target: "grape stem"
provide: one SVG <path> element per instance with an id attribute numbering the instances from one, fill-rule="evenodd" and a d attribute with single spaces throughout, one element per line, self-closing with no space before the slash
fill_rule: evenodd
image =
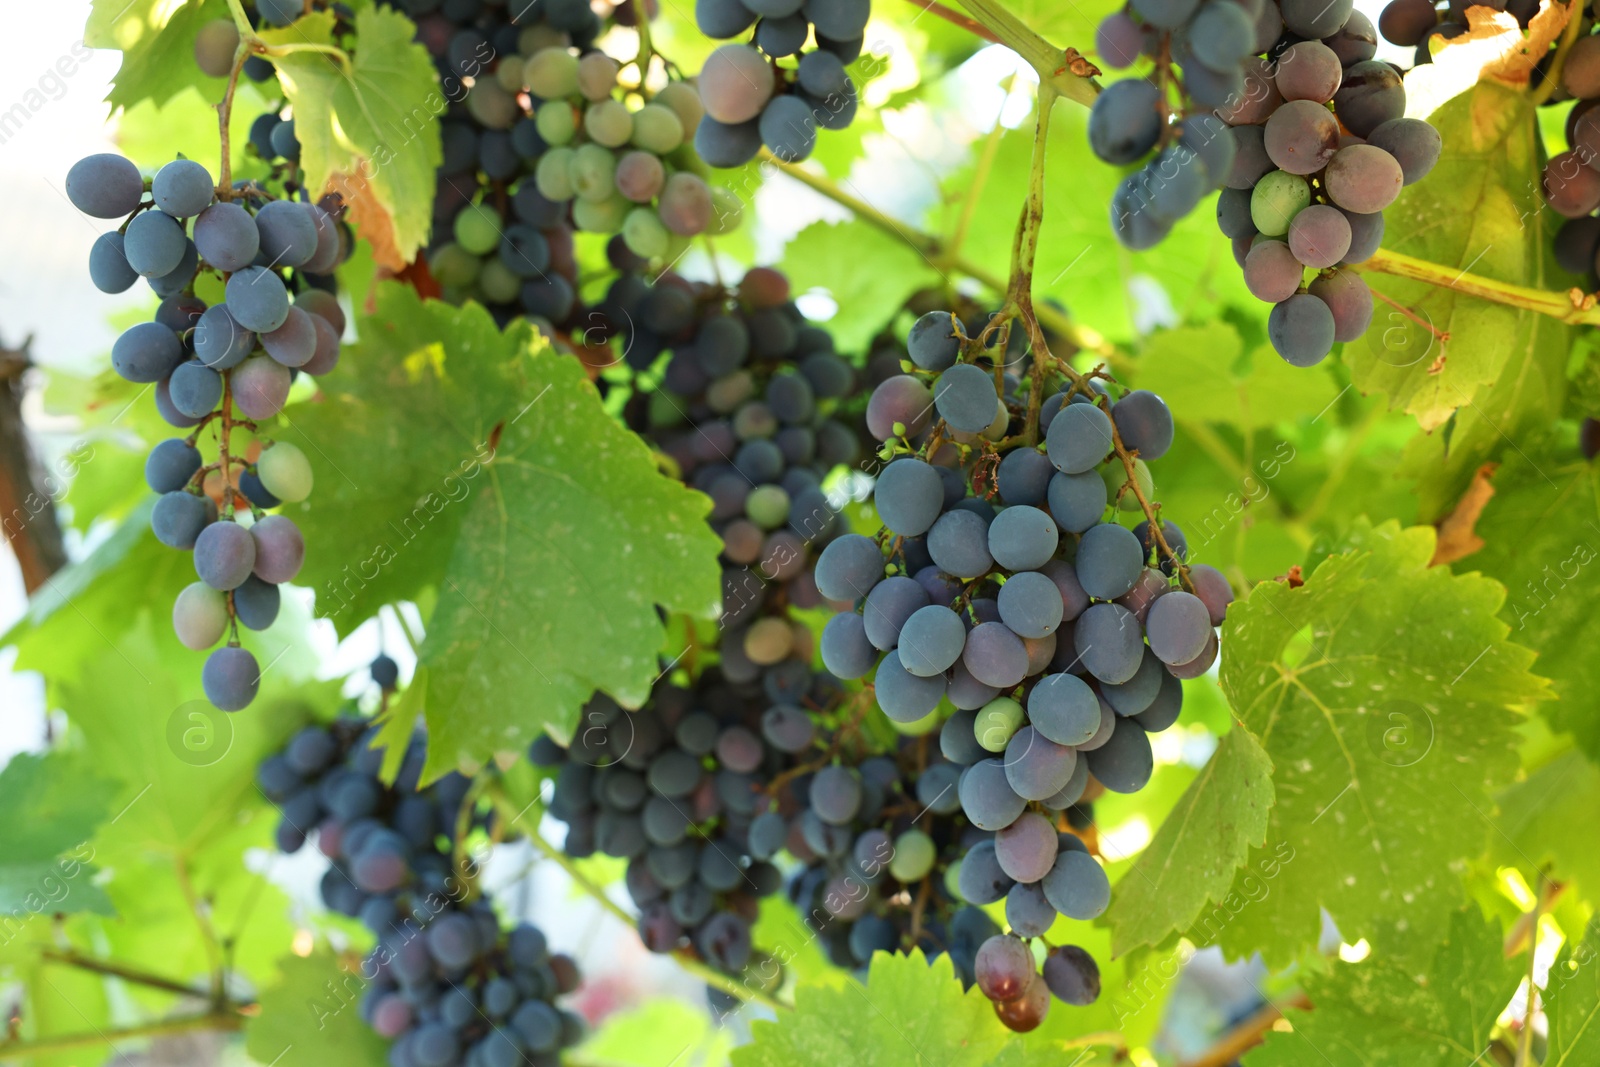
<path id="1" fill-rule="evenodd" d="M 220 198 L 227 199 L 233 195 L 231 176 L 231 148 L 230 131 L 232 108 L 242 68 L 251 53 L 250 43 L 242 37 L 236 50 L 234 60 L 223 97 L 216 106 L 219 124 L 220 158 L 218 192 Z"/>
<path id="2" fill-rule="evenodd" d="M 1014 51 L 1038 73 L 1041 87 L 1049 85 L 1057 94 L 1090 107 L 1101 89 L 1094 79 L 1100 72 L 1074 49 L 1058 49 L 1032 30 L 1008 9 L 1002 0 L 959 0 L 978 23 L 993 35 L 993 39 Z"/>
<path id="3" fill-rule="evenodd" d="M 975 20 L 933 0 L 910 0 L 913 4 L 925 13 L 933 14 L 979 37 L 994 43 L 1005 44 L 998 34 Z"/>
<path id="4" fill-rule="evenodd" d="M 1260 1044 L 1266 1032 L 1284 1017 L 1282 1007 L 1309 1008 L 1311 1003 L 1304 993 L 1297 993 L 1283 1001 L 1282 1006 L 1269 1003 L 1231 1029 L 1201 1055 L 1183 1062 L 1179 1067 L 1225 1067 L 1236 1062 L 1244 1053 Z"/>
<path id="5" fill-rule="evenodd" d="M 1442 331 L 1407 306 L 1380 291 L 1372 289 L 1373 295 L 1392 307 L 1398 312 L 1431 333 L 1442 343 L 1447 343 L 1452 338 L 1448 332 Z"/>
<path id="6" fill-rule="evenodd" d="M 236 1013 L 213 1012 L 162 1019 L 112 1030 L 99 1029 L 84 1033 L 54 1035 L 28 1040 L 16 1040 L 0 1043 L 0 1061 L 30 1058 L 53 1053 L 106 1045 L 115 1046 L 118 1041 L 202 1031 L 237 1031 L 243 1029 L 244 1019 Z"/>
<path id="7" fill-rule="evenodd" d="M 593 898 L 606 911 L 630 929 L 636 929 L 637 919 L 611 899 L 604 889 L 581 871 L 573 860 L 547 841 L 525 819 L 526 809 L 522 812 L 513 811 L 509 799 L 493 782 L 488 788 L 490 798 L 503 819 L 516 826 L 539 851 L 563 868 L 576 885 Z M 676 950 L 671 954 L 679 965 L 711 986 L 740 999 L 761 1004 L 777 1013 L 792 1007 L 767 993 L 711 967 L 685 950 Z"/>
<path id="8" fill-rule="evenodd" d="M 210 995 L 206 990 L 198 989 L 176 980 L 134 969 L 114 962 L 101 960 L 75 952 L 46 948 L 39 953 L 43 959 L 82 970 L 119 979 L 134 984 L 182 996 L 205 999 Z M 234 1004 L 234 1008 L 250 1007 L 250 1003 Z"/>
<path id="9" fill-rule="evenodd" d="M 1540 84 L 1530 95 L 1530 101 L 1536 107 L 1546 103 L 1560 84 L 1565 60 L 1570 49 L 1582 31 L 1583 20 L 1580 6 L 1573 1 L 1564 5 L 1568 20 L 1561 39 Z"/>
<path id="10" fill-rule="evenodd" d="M 1354 266 L 1357 271 L 1386 274 L 1449 289 L 1487 301 L 1537 312 L 1570 325 L 1600 325 L 1600 305 L 1593 294 L 1586 294 L 1576 288 L 1561 293 L 1528 288 L 1469 273 L 1381 248 L 1367 260 Z"/>

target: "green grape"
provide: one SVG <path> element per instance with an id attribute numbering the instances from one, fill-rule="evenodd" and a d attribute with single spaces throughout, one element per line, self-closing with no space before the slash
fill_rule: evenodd
<path id="1" fill-rule="evenodd" d="M 478 277 L 478 286 L 483 295 L 484 300 L 489 303 L 508 303 L 517 299 L 524 281 L 503 264 L 497 256 L 486 260 Z"/>
<path id="2" fill-rule="evenodd" d="M 571 177 L 572 164 L 576 153 L 571 148 L 559 147 L 550 149 L 540 159 L 535 170 L 535 182 L 540 194 L 549 200 L 558 202 L 571 199 L 574 195 Z"/>
<path id="3" fill-rule="evenodd" d="M 583 144 L 574 151 L 569 167 L 569 179 L 573 191 L 580 200 L 598 202 L 617 196 L 614 184 L 616 162 L 615 157 L 609 149 L 596 144 Z"/>
<path id="4" fill-rule="evenodd" d="M 1258 231 L 1267 236 L 1285 235 L 1293 218 L 1310 203 L 1311 190 L 1304 178 L 1279 170 L 1263 176 L 1251 194 L 1251 218 Z"/>
<path id="5" fill-rule="evenodd" d="M 932 838 L 921 830 L 911 829 L 901 833 L 895 840 L 893 854 L 889 864 L 889 872 L 897 880 L 906 884 L 916 884 L 932 870 L 936 857 L 936 849 Z"/>
<path id="6" fill-rule="evenodd" d="M 564 51 L 568 44 L 568 36 L 541 19 L 530 24 L 520 32 L 517 42 L 517 52 L 524 57 L 531 57 L 548 48 L 556 48 Z"/>
<path id="7" fill-rule="evenodd" d="M 670 244 L 671 235 L 659 218 L 654 209 L 643 205 L 629 211 L 622 227 L 622 237 L 630 250 L 644 259 L 655 259 L 665 255 Z"/>
<path id="8" fill-rule="evenodd" d="M 684 142 L 684 126 L 677 114 L 670 108 L 658 103 L 652 103 L 645 106 L 633 115 L 632 142 L 638 147 L 659 155 L 664 155 L 671 152 Z"/>
<path id="9" fill-rule="evenodd" d="M 472 116 L 486 127 L 497 129 L 508 129 L 523 113 L 514 96 L 493 80 L 485 79 L 476 83 L 467 100 L 468 109 Z"/>
<path id="10" fill-rule="evenodd" d="M 529 58 L 524 66 L 523 75 L 524 83 L 535 96 L 547 101 L 552 101 L 572 95 L 578 90 L 579 60 L 563 47 L 548 47 L 538 51 Z"/>
<path id="11" fill-rule="evenodd" d="M 590 139 L 611 149 L 626 144 L 634 133 L 634 117 L 621 102 L 607 99 L 590 105 L 584 113 L 584 128 Z"/>
<path id="12" fill-rule="evenodd" d="M 751 520 L 764 529 L 774 529 L 788 520 L 791 504 L 789 494 L 778 485 L 762 485 L 750 492 L 745 502 L 746 513 Z M 635 209 L 630 215 L 630 220 L 641 211 L 646 209 Z M 665 229 L 661 247 L 665 248 Z M 626 227 L 623 236 L 627 237 Z"/>
<path id="13" fill-rule="evenodd" d="M 627 214 L 634 206 L 624 198 L 614 195 L 603 201 L 578 200 L 574 202 L 573 219 L 578 229 L 596 233 L 617 233 L 622 227 Z"/>
<path id="14" fill-rule="evenodd" d="M 441 285 L 448 287 L 462 287 L 471 285 L 476 278 L 481 267 L 481 259 L 457 243 L 447 243 L 430 254 L 428 262 L 430 272 Z"/>
<path id="15" fill-rule="evenodd" d="M 723 235 L 737 230 L 741 222 L 744 205 L 737 193 L 727 187 L 715 186 L 711 188 L 713 209 L 709 226 L 705 232 L 711 236 Z"/>
<path id="16" fill-rule="evenodd" d="M 524 88 L 523 64 L 515 62 L 506 62 L 499 65 L 494 74 L 494 80 L 510 94 L 514 96 Z"/>
<path id="17" fill-rule="evenodd" d="M 604 52 L 594 51 L 583 56 L 579 61 L 577 75 L 578 89 L 587 100 L 599 102 L 608 98 L 616 86 L 620 64 Z"/>
<path id="18" fill-rule="evenodd" d="M 1024 723 L 1025 717 L 1021 704 L 1009 697 L 998 697 L 984 706 L 978 713 L 974 726 L 975 737 L 981 747 L 991 752 L 1003 752 L 1011 738 Z"/>
<path id="19" fill-rule="evenodd" d="M 552 146 L 564 146 L 572 140 L 576 132 L 576 120 L 573 108 L 563 100 L 549 100 L 539 106 L 535 118 L 536 128 L 546 143 Z"/>
<path id="20" fill-rule="evenodd" d="M 1114 460 L 1102 465 L 1099 469 L 1107 490 L 1107 500 L 1117 500 L 1117 494 L 1127 482 L 1126 472 L 1120 460 Z M 1154 483 L 1148 466 L 1143 459 L 1134 458 L 1135 481 L 1140 493 L 1148 500 L 1154 498 Z M 1120 511 L 1135 512 L 1142 510 L 1138 497 L 1130 490 L 1120 500 L 1118 507 Z"/>
<path id="21" fill-rule="evenodd" d="M 703 109 L 697 89 L 685 82 L 677 81 L 668 84 L 655 96 L 654 103 L 668 107 L 676 114 L 684 131 L 692 131 L 696 129 L 703 115 Z"/>
<path id="22" fill-rule="evenodd" d="M 297 446 L 280 440 L 266 447 L 257 460 L 257 475 L 265 489 L 284 503 L 297 503 L 309 498 L 313 485 L 312 469 L 305 455 Z"/>
<path id="23" fill-rule="evenodd" d="M 453 230 L 455 242 L 468 252 L 477 255 L 485 255 L 496 249 L 501 239 L 499 222 L 493 211 L 477 203 L 457 214 Z"/>

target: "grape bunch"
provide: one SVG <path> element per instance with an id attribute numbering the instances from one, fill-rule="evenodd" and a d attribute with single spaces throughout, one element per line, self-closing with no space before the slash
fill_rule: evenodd
<path id="1" fill-rule="evenodd" d="M 116 340 L 111 354 L 113 370 L 130 382 L 153 386 L 157 408 L 166 422 L 189 433 L 157 443 L 146 461 L 146 481 L 159 495 L 150 518 L 158 540 L 172 548 L 192 551 L 199 580 L 182 591 L 174 605 L 174 627 L 185 646 L 200 651 L 228 641 L 209 655 L 201 674 L 206 695 L 217 708 L 234 712 L 251 704 L 259 685 L 258 661 L 238 641 L 238 626 L 261 631 L 272 624 L 279 610 L 279 585 L 297 576 L 306 546 L 293 520 L 268 510 L 307 499 L 312 487 L 311 467 L 299 448 L 262 435 L 259 425 L 279 413 L 298 374 L 327 374 L 338 362 L 345 317 L 333 292 L 332 272 L 349 254 L 350 235 L 336 217 L 337 204 L 274 198 L 258 185 L 244 181 L 220 190 L 202 164 L 182 158 L 166 164 L 147 182 L 132 162 L 117 154 L 95 154 L 77 162 L 66 177 L 70 202 L 92 218 L 126 220 L 96 241 L 90 253 L 89 277 L 103 293 L 123 293 L 143 277 L 161 300 L 153 321 L 133 325 Z M 224 299 L 209 306 L 195 291 L 203 283 Z M 215 444 L 216 458 L 208 462 L 200 447 L 203 438 Z M 241 452 L 238 434 L 244 430 L 254 438 Z"/>
<path id="2" fill-rule="evenodd" d="M 724 623 L 734 629 L 720 640 L 726 671 L 736 659 L 764 665 L 785 659 L 792 644 L 788 620 L 775 616 L 760 618 L 765 606 L 817 607 L 821 602 L 809 573 L 816 553 L 842 526 L 821 487 L 831 469 L 855 462 L 861 445 L 854 429 L 840 418 L 839 404 L 853 393 L 856 372 L 835 350 L 829 331 L 807 322 L 792 302 L 788 279 L 771 268 L 753 268 L 730 290 L 664 273 L 650 286 L 636 275 L 620 275 L 599 307 L 607 317 L 631 326 L 624 336 L 625 361 L 641 371 L 661 364 L 659 387 L 638 397 L 629 421 L 673 461 L 684 481 L 712 498 L 711 523 L 724 542 Z"/>
<path id="3" fill-rule="evenodd" d="M 721 45 L 708 57 L 697 79 L 704 116 L 694 134 L 695 149 L 704 161 L 714 167 L 737 167 L 756 157 L 764 145 L 777 159 L 795 163 L 811 156 L 819 130 L 842 130 L 852 123 L 859 106 L 857 88 L 846 69 L 860 57 L 871 9 L 870 0 L 696 0 L 695 15 L 700 32 L 713 39 L 728 40 L 752 31 L 751 42 Z M 794 57 L 792 69 L 779 63 Z M 813 39 L 816 46 L 807 52 L 805 45 Z"/>
<path id="4" fill-rule="evenodd" d="M 1560 90 L 1545 102 L 1552 105 L 1576 98 L 1576 102 L 1568 112 L 1564 125 L 1566 149 L 1550 156 L 1542 174 L 1542 191 L 1546 203 L 1564 219 L 1553 241 L 1553 255 L 1562 269 L 1589 279 L 1585 287 L 1592 290 L 1600 259 L 1600 217 L 1595 216 L 1600 204 L 1600 111 L 1595 110 L 1600 100 L 1600 42 L 1588 35 L 1588 25 L 1567 52 L 1560 75 Z"/>
<path id="5" fill-rule="evenodd" d="M 1385 40 L 1400 47 L 1415 47 L 1414 66 L 1432 63 L 1432 54 L 1429 42 L 1435 37 L 1448 41 L 1468 32 L 1466 9 L 1474 5 L 1462 2 L 1447 3 L 1441 12 L 1432 0 L 1390 0 L 1380 15 L 1378 29 Z M 1539 9 L 1538 0 L 1505 0 L 1505 2 L 1482 5 L 1492 10 L 1502 10 L 1514 17 L 1522 29 L 1526 30 Z M 1591 46 L 1581 51 L 1588 52 L 1593 63 L 1595 54 Z M 1548 62 L 1547 56 L 1540 64 L 1544 68 Z"/>
<path id="6" fill-rule="evenodd" d="M 580 979 L 572 959 L 549 953 L 543 933 L 527 923 L 502 932 L 489 898 L 469 899 L 468 887 L 452 868 L 452 846 L 462 833 L 484 823 L 467 805 L 470 781 L 453 772 L 419 791 L 426 741 L 420 733 L 411 738 L 393 786 L 385 786 L 378 776 L 384 753 L 375 743 L 377 730 L 370 721 L 347 714 L 326 725 L 307 725 L 257 768 L 257 785 L 281 809 L 276 843 L 283 852 L 295 853 L 310 840 L 331 862 L 321 882 L 321 896 L 330 910 L 359 919 L 379 940 L 361 971 L 371 982 L 359 1005 L 363 1021 L 392 1044 L 388 1061 L 398 1067 L 507 1067 L 527 1063 L 558 1065 L 560 1050 L 581 1041 L 585 1028 L 581 1017 L 555 1006 L 555 999 L 576 989 Z M 372 678 L 388 695 L 396 683 L 395 664 L 381 655 L 371 667 Z"/>
<path id="7" fill-rule="evenodd" d="M 462 808 L 471 782 L 455 772 L 419 791 L 426 741 L 419 733 L 410 740 L 393 788 L 378 778 L 385 750 L 373 747 L 377 731 L 369 721 L 348 715 L 326 725 L 307 725 L 293 736 L 283 751 L 265 759 L 256 772 L 259 788 L 280 809 L 275 843 L 281 852 L 296 853 L 310 840 L 331 861 L 320 887 L 324 903 L 331 911 L 357 919 L 380 937 L 407 923 L 427 923 L 432 901 L 460 894 L 450 859 L 450 847 L 462 830 L 479 824 L 470 811 L 464 827 Z"/>
<path id="8" fill-rule="evenodd" d="M 919 723 L 947 701 L 957 709 L 941 729 L 941 750 L 961 771 L 957 793 L 967 820 L 995 837 L 962 860 L 962 894 L 973 904 L 1007 900 L 1011 930 L 1025 939 L 1044 932 L 1056 913 L 1092 920 L 1109 902 L 1109 881 L 1093 857 L 1058 836 L 1057 814 L 1078 803 L 1093 783 L 1121 794 L 1142 789 L 1154 768 L 1148 733 L 1167 729 L 1179 716 L 1183 678 L 1199 677 L 1218 657 L 1217 632 L 1233 594 L 1223 574 L 1205 565 L 1189 565 L 1182 529 L 1163 519 L 1153 528 L 1145 505 L 1154 491 L 1145 459 L 1159 459 L 1172 445 L 1175 425 L 1165 404 L 1153 393 L 1136 389 L 1116 399 L 1099 379 L 1074 378 L 1036 406 L 1043 451 L 1007 434 L 1028 418 L 1036 398 L 997 393 L 995 369 L 962 357 L 982 348 L 949 312 L 930 312 L 913 325 L 907 351 L 919 372 L 888 379 L 875 390 L 866 413 L 870 430 L 886 443 L 919 440 L 919 455 L 901 454 L 880 472 L 873 494 L 885 531 L 878 539 L 848 533 L 829 544 L 816 564 L 816 585 L 828 599 L 857 605 L 828 621 L 820 640 L 823 665 L 842 680 L 872 676 L 877 705 L 896 723 Z M 977 977 L 1008 1024 L 1038 1022 L 1039 988 L 985 983 L 981 957 Z M 1124 509 L 1148 515 L 1132 530 L 1116 520 Z"/>
<path id="9" fill-rule="evenodd" d="M 1372 316 L 1372 294 L 1358 274 L 1342 267 L 1363 262 L 1378 250 L 1383 234 L 1383 212 L 1406 186 L 1422 179 L 1439 159 L 1440 135 L 1424 120 L 1404 117 L 1406 93 L 1398 70 L 1374 58 L 1375 44 L 1365 19 L 1359 34 L 1346 29 L 1324 41 L 1300 40 L 1277 46 L 1249 72 L 1250 91 L 1234 105 L 1219 110 L 1235 141 L 1235 162 L 1217 204 L 1218 226 L 1230 240 L 1251 294 L 1272 305 L 1267 332 L 1276 351 L 1289 363 L 1303 367 L 1320 362 L 1337 342 L 1351 342 L 1365 333 Z M 1308 285 L 1304 277 L 1306 269 L 1316 272 Z"/>
<path id="10" fill-rule="evenodd" d="M 687 951 L 728 975 L 744 972 L 752 957 L 751 929 L 759 899 L 781 890 L 784 879 L 771 860 L 784 841 L 769 843 L 756 831 L 773 802 L 767 790 L 819 737 L 808 706 L 827 707 L 838 700 L 837 682 L 810 669 L 809 654 L 763 669 L 759 677 L 735 682 L 718 669 L 704 671 L 690 688 L 663 681 L 640 711 L 624 712 L 605 695 L 597 695 L 583 710 L 569 747 L 542 736 L 529 751 L 535 765 L 557 768 L 548 814 L 568 824 L 565 852 L 577 859 L 597 852 L 628 861 L 625 884 L 639 912 L 639 935 L 652 952 Z"/>

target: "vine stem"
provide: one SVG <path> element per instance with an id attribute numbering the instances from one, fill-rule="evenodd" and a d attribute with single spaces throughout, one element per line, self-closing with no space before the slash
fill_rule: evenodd
<path id="1" fill-rule="evenodd" d="M 1297 993 L 1285 1001 L 1282 1006 L 1268 1004 L 1242 1021 L 1196 1058 L 1183 1061 L 1180 1067 L 1225 1067 L 1236 1062 L 1242 1054 L 1260 1044 L 1266 1031 L 1284 1017 L 1282 1007 L 1310 1008 L 1311 1003 L 1304 993 Z"/>
<path id="2" fill-rule="evenodd" d="M 349 55 L 341 48 L 335 45 L 310 42 L 295 42 L 284 44 L 263 46 L 261 53 L 269 57 L 278 57 L 300 53 L 315 53 L 328 55 L 337 61 L 346 78 L 353 79 L 353 68 Z"/>
<path id="3" fill-rule="evenodd" d="M 118 1040 L 162 1036 L 199 1031 L 236 1031 L 243 1028 L 244 1019 L 236 1014 L 213 1011 L 202 1014 L 163 1019 L 112 1030 L 97 1030 L 85 1033 L 57 1035 L 28 1040 L 19 1040 L 0 1043 L 0 1062 L 102 1045 L 114 1045 Z"/>
<path id="4" fill-rule="evenodd" d="M 1006 43 L 994 32 L 975 20 L 933 0 L 909 0 L 913 4 L 924 12 L 933 14 L 977 36 L 992 42 L 1002 44 Z"/>
<path id="5" fill-rule="evenodd" d="M 1539 924 L 1547 888 L 1544 870 L 1539 870 L 1529 926 L 1527 984 L 1525 1011 L 1515 1059 L 1513 1067 L 1527 1067 L 1531 1062 L 1534 1018 L 1537 1010 L 1539 988 L 1535 981 Z"/>
<path id="6" fill-rule="evenodd" d="M 637 919 L 610 898 L 603 888 L 581 871 L 573 860 L 547 841 L 524 818 L 526 811 L 514 812 L 509 801 L 497 786 L 490 785 L 489 794 L 496 808 L 511 825 L 518 826 L 526 837 L 540 852 L 563 868 L 577 886 L 593 898 L 602 908 L 631 929 L 636 927 Z M 710 985 L 740 999 L 758 1003 L 776 1012 L 787 1010 L 790 1006 L 763 991 L 755 989 L 735 977 L 721 973 L 682 949 L 671 954 L 678 964 Z"/>
<path id="7" fill-rule="evenodd" d="M 232 107 L 242 68 L 251 53 L 250 44 L 242 38 L 237 48 L 223 98 L 216 106 L 219 118 L 220 162 L 218 188 L 227 195 L 232 192 L 231 171 L 231 144 L 230 131 Z"/>
<path id="8" fill-rule="evenodd" d="M 210 995 L 206 990 L 198 989 L 176 980 L 138 970 L 110 961 L 101 960 L 76 953 L 48 948 L 41 950 L 41 958 L 45 960 L 174 994 L 204 1000 Z M 234 1005 L 240 1007 L 249 1005 Z"/>
<path id="9" fill-rule="evenodd" d="M 1579 35 L 1583 21 L 1581 7 L 1575 0 L 1570 0 L 1566 6 L 1568 21 L 1551 62 L 1544 75 L 1544 80 L 1530 95 L 1530 102 L 1536 107 L 1547 102 L 1559 85 L 1567 54 Z"/>
<path id="10" fill-rule="evenodd" d="M 1515 285 L 1447 267 L 1400 253 L 1380 248 L 1373 256 L 1355 267 L 1358 271 L 1386 274 L 1450 289 L 1491 302 L 1533 311 L 1556 319 L 1570 325 L 1600 325 L 1600 307 L 1594 297 L 1575 288 L 1566 292 L 1554 292 Z"/>
<path id="11" fill-rule="evenodd" d="M 1007 8 L 1003 0 L 959 0 L 978 23 L 990 32 L 995 40 L 1013 50 L 1036 71 L 1042 85 L 1049 85 L 1060 95 L 1085 106 L 1091 106 L 1101 89 L 1094 79 L 1100 72 L 1074 49 L 1060 50 L 1032 30 Z"/>

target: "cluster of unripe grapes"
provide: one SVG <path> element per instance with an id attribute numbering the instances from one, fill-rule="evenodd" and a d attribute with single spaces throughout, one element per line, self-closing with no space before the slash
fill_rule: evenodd
<path id="1" fill-rule="evenodd" d="M 388 1061 L 396 1067 L 511 1067 L 525 1063 L 559 1065 L 560 1051 L 583 1039 L 583 1019 L 555 1005 L 556 997 L 572 992 L 580 982 L 576 966 L 565 956 L 551 954 L 540 930 L 526 923 L 503 931 L 489 898 L 470 899 L 469 885 L 452 866 L 452 848 L 460 833 L 483 823 L 475 813 L 463 810 L 470 782 L 454 772 L 419 790 L 425 742 L 420 733 L 411 739 L 393 787 L 378 778 L 385 751 L 373 747 L 377 732 L 369 721 L 349 715 L 325 725 L 308 725 L 258 768 L 257 783 L 280 809 L 277 846 L 292 854 L 310 841 L 331 862 L 320 887 L 328 909 L 360 920 L 377 938 L 377 945 L 361 966 L 369 983 L 360 1003 L 362 1019 L 391 1044 Z M 393 661 L 382 655 L 372 665 L 373 680 L 388 693 L 394 688 L 396 673 Z"/>
<path id="2" fill-rule="evenodd" d="M 98 239 L 90 252 L 89 275 L 101 292 L 121 293 L 143 278 L 162 300 L 153 321 L 128 328 L 112 346 L 112 368 L 127 381 L 153 386 L 158 411 L 169 424 L 191 433 L 156 444 L 146 463 L 146 481 L 159 496 L 150 518 L 157 538 L 169 547 L 193 551 L 198 580 L 183 591 L 174 605 L 174 626 L 184 645 L 197 650 L 215 647 L 201 672 L 206 697 L 222 710 L 240 710 L 253 700 L 259 685 L 258 661 L 238 643 L 238 624 L 257 631 L 271 625 L 279 610 L 279 585 L 296 577 L 304 558 L 304 542 L 293 520 L 267 510 L 306 499 L 312 488 L 311 466 L 297 447 L 259 434 L 258 425 L 279 413 L 298 374 L 325 375 L 338 363 L 345 320 L 333 289 L 332 271 L 349 255 L 350 235 L 327 205 L 274 197 L 259 185 L 242 181 L 220 190 L 204 166 L 186 158 L 167 163 L 147 182 L 132 162 L 116 154 L 98 154 L 75 163 L 66 179 L 67 197 L 92 218 L 127 220 Z M 215 441 L 217 457 L 207 462 L 200 445 Z"/>
<path id="3" fill-rule="evenodd" d="M 1144 786 L 1154 767 L 1148 734 L 1172 726 L 1182 705 L 1181 679 L 1198 677 L 1216 661 L 1218 626 L 1233 595 L 1220 571 L 1186 564 L 1187 544 L 1177 525 L 1145 519 L 1131 530 L 1116 520 L 1125 506 L 1142 513 L 1154 490 L 1142 460 L 1160 458 L 1173 444 L 1174 422 L 1160 397 L 1140 389 L 1117 398 L 1097 379 L 1073 378 L 1036 405 L 994 366 L 952 313 L 929 312 L 911 330 L 907 351 L 917 372 L 888 379 L 875 390 L 866 415 L 872 433 L 900 453 L 879 474 L 873 497 L 886 530 L 877 538 L 848 533 L 829 544 L 816 564 L 816 584 L 825 597 L 857 606 L 828 620 L 820 642 L 824 666 L 843 679 L 871 676 L 877 705 L 897 724 L 918 724 L 948 701 L 956 710 L 941 728 L 941 751 L 958 771 L 957 794 L 967 820 L 995 837 L 969 850 L 961 865 L 961 894 L 974 905 L 1006 900 L 1011 932 L 1025 939 L 1044 934 L 1059 913 L 1082 921 L 1097 917 L 1109 902 L 1110 883 L 1096 860 L 1057 822 L 1093 788 L 1131 794 Z M 986 987 L 1008 1024 L 1037 1024 L 1044 985 Z M 1042 450 L 1023 432 L 1034 408 Z"/>
<path id="4" fill-rule="evenodd" d="M 1097 155 L 1114 165 L 1148 161 L 1119 186 L 1112 203 L 1113 229 L 1128 248 L 1150 249 L 1211 190 L 1221 188 L 1216 214 L 1253 295 L 1273 305 L 1267 333 L 1278 354 L 1296 366 L 1312 366 L 1337 344 L 1363 335 L 1371 321 L 1372 295 L 1357 273 L 1339 268 L 1363 262 L 1378 249 L 1383 233 L 1383 213 L 1404 186 L 1424 178 L 1440 156 L 1440 137 L 1426 121 L 1404 117 L 1405 93 L 1399 68 L 1375 58 L 1377 33 L 1350 0 L 1131 0 L 1127 8 L 1108 17 L 1099 29 L 1098 46 L 1105 64 L 1119 68 L 1153 56 L 1158 76 L 1117 81 L 1098 97 L 1091 113 L 1089 140 Z M 1172 103 L 1174 87 L 1160 74 L 1179 63 L 1186 118 Z"/>
<path id="5" fill-rule="evenodd" d="M 695 15 L 700 32 L 713 39 L 733 39 L 753 30 L 751 43 L 721 45 L 707 60 L 697 79 L 705 114 L 693 136 L 697 153 L 711 167 L 735 167 L 751 161 L 764 146 L 778 159 L 793 163 L 810 157 L 819 131 L 848 128 L 858 110 L 857 88 L 846 69 L 861 56 L 871 0 L 696 0 Z M 794 58 L 792 69 L 779 63 Z"/>

